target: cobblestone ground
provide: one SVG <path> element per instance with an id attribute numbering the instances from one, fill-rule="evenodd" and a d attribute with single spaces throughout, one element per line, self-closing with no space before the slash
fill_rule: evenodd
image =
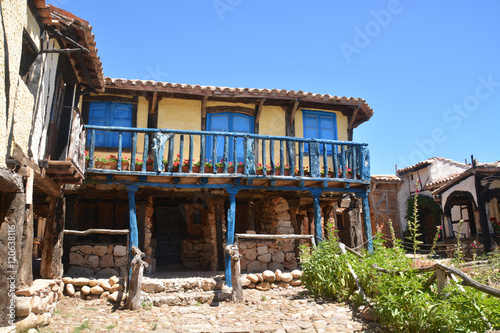
<path id="1" fill-rule="evenodd" d="M 316 301 L 305 294 L 303 288 L 292 288 L 294 289 L 263 291 L 244 289 L 245 302 L 238 304 L 225 302 L 192 306 L 173 306 L 151 307 L 144 305 L 139 311 L 120 310 L 104 300 L 87 301 L 66 297 L 58 304 L 56 312 L 53 316 L 50 325 L 39 331 L 47 333 L 52 332 L 169 332 L 356 332 L 382 332 L 378 324 L 361 320 L 348 306 L 330 302 Z"/>

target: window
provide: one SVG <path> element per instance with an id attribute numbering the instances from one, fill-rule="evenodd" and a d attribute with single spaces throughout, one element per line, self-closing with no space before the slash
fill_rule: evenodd
<path id="1" fill-rule="evenodd" d="M 107 102 L 89 102 L 88 125 L 108 126 L 131 127 L 133 126 L 133 104 L 129 103 Z M 102 131 L 96 131 L 96 147 L 118 147 L 118 132 Z M 124 132 L 122 138 L 122 148 L 131 148 L 132 144 L 132 134 L 129 132 Z M 91 134 L 88 133 L 87 145 L 90 145 Z"/>
<path id="2" fill-rule="evenodd" d="M 303 110 L 304 138 L 312 138 L 330 140 L 337 140 L 337 127 L 336 114 L 334 113 L 321 112 L 317 111 Z M 332 154 L 332 148 L 328 146 L 327 150 L 328 154 Z M 307 143 L 305 146 L 305 151 L 307 154 L 309 148 Z M 322 145 L 320 146 L 320 151 L 323 152 Z"/>
<path id="3" fill-rule="evenodd" d="M 207 130 L 210 131 L 228 132 L 249 133 L 254 133 L 254 117 L 237 113 L 209 113 L 207 116 Z M 236 148 L 237 160 L 241 162 L 243 161 L 244 155 L 243 138 L 238 138 L 237 141 Z M 224 137 L 217 137 L 217 161 L 219 161 L 223 158 L 224 144 Z M 206 152 L 207 159 L 212 159 L 212 151 L 213 137 L 207 135 Z M 232 161 L 234 150 L 234 141 L 229 139 L 229 161 Z"/>

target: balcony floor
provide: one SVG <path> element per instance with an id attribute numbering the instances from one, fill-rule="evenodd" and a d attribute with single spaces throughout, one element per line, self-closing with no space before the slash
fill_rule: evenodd
<path id="1" fill-rule="evenodd" d="M 318 178 L 291 176 L 252 175 L 223 173 L 184 173 L 123 171 L 104 169 L 87 169 L 85 183 L 90 184 L 108 184 L 135 185 L 150 187 L 191 188 L 223 188 L 236 187 L 247 190 L 285 190 L 306 191 L 316 189 L 320 189 L 324 192 L 355 192 L 366 191 L 369 185 L 369 181 L 354 179 L 332 178 Z"/>

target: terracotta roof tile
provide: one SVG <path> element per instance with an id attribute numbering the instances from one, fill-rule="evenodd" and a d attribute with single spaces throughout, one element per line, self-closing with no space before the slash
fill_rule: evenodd
<path id="1" fill-rule="evenodd" d="M 368 117 L 373 116 L 373 109 L 368 105 L 364 99 L 351 97 L 339 96 L 335 96 L 327 94 L 320 94 L 308 92 L 281 89 L 269 89 L 265 88 L 261 89 L 253 88 L 225 87 L 183 84 L 164 82 L 158 82 L 147 80 L 137 80 L 105 77 L 105 82 L 107 87 L 112 87 L 116 88 L 125 87 L 129 88 L 140 87 L 162 88 L 164 89 L 171 88 L 192 91 L 198 91 L 211 92 L 215 97 L 218 93 L 243 94 L 258 98 L 277 98 L 281 97 L 290 99 L 297 98 L 304 98 L 319 103 L 333 104 L 338 103 L 353 106 L 358 106 L 362 107 Z"/>
<path id="2" fill-rule="evenodd" d="M 441 186 L 446 183 L 455 179 L 464 173 L 462 172 L 454 174 L 453 174 L 439 179 L 433 182 L 426 184 L 425 184 L 424 188 L 427 190 L 432 190 Z"/>
<path id="3" fill-rule="evenodd" d="M 371 178 L 372 180 L 377 181 L 396 182 L 403 182 L 403 180 L 397 176 L 393 175 L 372 175 Z"/>
<path id="4" fill-rule="evenodd" d="M 457 165 L 461 165 L 465 166 L 465 164 L 441 157 L 433 157 L 426 160 L 422 161 L 410 166 L 400 169 L 397 170 L 397 174 L 405 173 L 411 171 L 419 169 L 428 165 L 432 164 L 433 161 L 437 160 L 441 160 L 441 161 L 453 163 Z"/>

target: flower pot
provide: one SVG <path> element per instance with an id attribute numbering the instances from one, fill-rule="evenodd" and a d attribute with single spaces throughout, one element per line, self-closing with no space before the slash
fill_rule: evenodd
<path id="1" fill-rule="evenodd" d="M 189 171 L 189 166 L 187 165 L 183 165 L 181 171 L 184 173 L 188 173 Z"/>
<path id="2" fill-rule="evenodd" d="M 112 169 L 116 170 L 117 168 L 118 162 L 116 161 L 109 161 L 104 164 L 103 169 Z"/>
<path id="3" fill-rule="evenodd" d="M 195 173 L 199 173 L 200 171 L 200 167 L 198 166 L 193 166 L 192 168 L 192 172 Z"/>
<path id="4" fill-rule="evenodd" d="M 152 164 L 148 164 L 146 167 L 146 171 L 153 171 L 153 169 L 154 165 Z"/>
<path id="5" fill-rule="evenodd" d="M 233 167 L 228 167 L 228 173 L 234 173 L 235 172 L 235 168 Z"/>
<path id="6" fill-rule="evenodd" d="M 244 168 L 242 167 L 237 167 L 237 173 L 243 173 L 244 172 Z"/>
<path id="7" fill-rule="evenodd" d="M 142 165 L 135 164 L 135 171 L 142 171 Z"/>
<path id="8" fill-rule="evenodd" d="M 223 173 L 223 167 L 217 167 L 217 173 Z"/>
<path id="9" fill-rule="evenodd" d="M 257 170 L 256 171 L 256 175 L 263 175 L 263 169 L 259 169 Z"/>
<path id="10" fill-rule="evenodd" d="M 205 166 L 204 169 L 204 173 L 213 173 L 213 167 L 209 167 Z"/>
<path id="11" fill-rule="evenodd" d="M 105 162 L 99 161 L 95 161 L 94 164 L 94 168 L 103 169 L 105 164 Z"/>
<path id="12" fill-rule="evenodd" d="M 266 170 L 267 174 L 267 175 L 271 175 L 272 173 L 272 169 L 270 168 Z"/>
<path id="13" fill-rule="evenodd" d="M 129 162 L 127 161 L 122 161 L 121 164 L 121 170 L 125 170 L 125 171 L 129 169 Z"/>

